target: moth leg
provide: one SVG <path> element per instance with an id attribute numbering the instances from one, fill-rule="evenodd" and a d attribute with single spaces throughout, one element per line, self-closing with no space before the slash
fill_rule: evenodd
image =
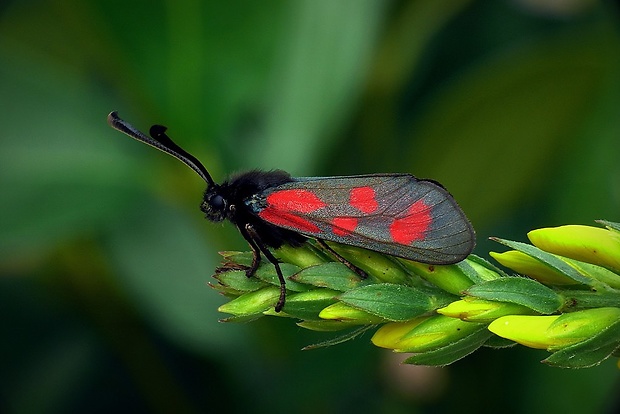
<path id="1" fill-rule="evenodd" d="M 248 240 L 251 246 L 254 244 L 274 266 L 280 283 L 280 294 L 279 299 L 275 307 L 275 312 L 280 312 L 285 304 L 286 294 L 286 287 L 284 278 L 278 261 L 275 257 L 263 242 L 258 234 L 252 225 L 248 223 L 245 226 L 245 230 L 252 241 Z M 259 258 L 260 254 L 258 254 Z"/>
<path id="2" fill-rule="evenodd" d="M 346 266 L 351 270 L 359 275 L 363 279 L 367 279 L 368 275 L 365 271 L 359 268 L 350 262 L 345 258 L 338 253 L 327 244 L 324 240 L 320 239 L 315 239 L 318 244 L 325 250 L 333 256 L 339 261 Z"/>
<path id="3" fill-rule="evenodd" d="M 245 227 L 237 226 L 240 232 L 244 238 L 248 243 L 253 253 L 252 263 L 250 267 L 245 272 L 248 278 L 253 276 L 258 268 L 261 260 L 260 251 L 259 247 L 256 242 L 255 238 L 254 238 L 248 233 L 247 228 L 248 226 L 252 227 L 247 223 Z"/>

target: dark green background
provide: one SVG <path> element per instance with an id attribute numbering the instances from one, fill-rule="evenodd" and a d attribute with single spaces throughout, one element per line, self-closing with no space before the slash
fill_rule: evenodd
<path id="1" fill-rule="evenodd" d="M 216 309 L 224 300 L 206 286 L 218 261 L 217 251 L 247 248 L 233 228 L 206 223 L 197 209 L 204 185 L 187 167 L 110 129 L 104 119 L 112 109 L 145 131 L 153 123 L 165 124 L 176 141 L 203 161 L 217 181 L 230 172 L 250 168 L 284 168 L 296 176 L 404 172 L 441 181 L 457 198 L 478 231 L 477 253 L 486 258 L 489 249 L 503 250 L 485 239 L 491 235 L 523 241 L 529 229 L 570 223 L 591 224 L 599 218 L 620 222 L 620 14 L 615 2 L 573 1 L 575 8 L 544 8 L 545 1 L 390 0 L 214 1 L 30 0 L 0 4 L 0 330 L 0 411 L 7 413 L 148 412 L 424 412 L 502 412 L 506 413 L 611 412 L 618 399 L 618 369 L 612 360 L 590 370 L 572 371 L 549 368 L 539 363 L 548 353 L 519 347 L 507 350 L 483 350 L 445 369 L 430 369 L 397 365 L 398 357 L 370 345 L 369 335 L 329 349 L 301 352 L 300 347 L 329 337 L 297 328 L 292 321 L 269 317 L 250 324 L 221 324 Z"/>

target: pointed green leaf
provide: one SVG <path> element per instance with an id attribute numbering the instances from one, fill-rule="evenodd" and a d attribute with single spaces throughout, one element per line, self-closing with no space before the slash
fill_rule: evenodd
<path id="1" fill-rule="evenodd" d="M 291 317 L 306 320 L 320 320 L 319 313 L 325 308 L 332 304 L 337 302 L 336 297 L 340 292 L 328 289 L 315 289 L 310 291 L 291 294 L 287 295 L 285 305 L 282 311 L 285 314 Z"/>
<path id="2" fill-rule="evenodd" d="M 218 273 L 212 276 L 224 287 L 240 293 L 237 294 L 254 291 L 266 286 L 266 283 L 254 277 L 247 277 L 245 270 L 232 270 Z"/>
<path id="3" fill-rule="evenodd" d="M 342 294 L 339 298 L 342 302 L 372 314 L 386 319 L 392 321 L 406 321 L 433 310 L 432 301 L 427 295 L 414 288 L 398 285 L 385 283 L 365 286 L 360 287 Z"/>
<path id="4" fill-rule="evenodd" d="M 528 244 L 492 237 L 491 239 L 528 255 L 538 260 L 542 263 L 559 272 L 573 280 L 584 285 L 589 286 L 594 282 L 593 279 L 584 276 L 568 264 L 553 254 L 546 252 L 534 246 Z"/>
<path id="5" fill-rule="evenodd" d="M 494 301 L 513 303 L 525 306 L 543 314 L 550 314 L 560 309 L 564 303 L 562 297 L 549 288 L 531 279 L 519 277 L 506 277 L 489 281 L 471 287 L 465 293 L 471 296 Z"/>
<path id="6" fill-rule="evenodd" d="M 304 347 L 303 350 L 309 350 L 331 346 L 339 344 L 353 339 L 367 331 L 374 328 L 374 325 L 370 325 L 366 326 L 363 326 L 347 333 L 341 336 L 334 338 L 330 340 L 315 344 Z"/>
<path id="7" fill-rule="evenodd" d="M 408 364 L 435 366 L 445 366 L 457 361 L 472 353 L 485 344 L 486 341 L 494 335 L 482 326 L 478 330 L 467 336 L 440 348 L 414 355 L 406 359 L 403 363 Z"/>
<path id="8" fill-rule="evenodd" d="M 297 323 L 297 325 L 303 328 L 314 331 L 321 332 L 332 332 L 359 326 L 358 324 L 334 320 L 310 320 L 308 321 L 302 321 Z"/>
<path id="9" fill-rule="evenodd" d="M 339 262 L 329 262 L 318 265 L 309 267 L 302 270 L 290 278 L 293 281 L 318 287 L 323 287 L 344 292 L 360 286 L 372 283 L 369 279 L 360 279 L 362 278 L 343 264 Z"/>
<path id="10" fill-rule="evenodd" d="M 251 265 L 253 258 L 253 253 L 245 251 L 244 252 L 234 251 L 220 251 L 219 254 L 223 257 L 224 261 L 224 267 L 226 267 L 226 264 L 230 263 L 248 267 Z"/>
<path id="11" fill-rule="evenodd" d="M 596 220 L 597 223 L 601 224 L 610 229 L 620 232 L 620 223 L 613 222 L 604 220 Z"/>
<path id="12" fill-rule="evenodd" d="M 286 263 L 280 263 L 279 265 L 286 282 L 286 289 L 295 292 L 302 292 L 311 289 L 307 286 L 290 280 L 289 278 L 300 270 L 300 268 L 294 265 Z M 268 262 L 260 265 L 254 276 L 260 280 L 275 286 L 280 286 L 280 284 L 274 265 Z"/>
<path id="13" fill-rule="evenodd" d="M 489 348 L 498 349 L 513 347 L 517 345 L 517 343 L 508 339 L 495 335 L 493 335 L 485 342 L 484 346 Z"/>

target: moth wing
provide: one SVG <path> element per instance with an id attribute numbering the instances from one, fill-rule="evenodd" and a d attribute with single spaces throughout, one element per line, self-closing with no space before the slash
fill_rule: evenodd
<path id="1" fill-rule="evenodd" d="M 432 264 L 452 264 L 464 259 L 472 251 L 475 244 L 475 233 L 469 221 L 454 199 L 443 187 L 432 181 L 418 179 L 408 174 L 376 174 L 370 175 L 335 177 L 301 178 L 265 191 L 250 203 L 258 216 L 270 223 L 302 234 L 309 237 L 360 247 L 420 262 Z"/>

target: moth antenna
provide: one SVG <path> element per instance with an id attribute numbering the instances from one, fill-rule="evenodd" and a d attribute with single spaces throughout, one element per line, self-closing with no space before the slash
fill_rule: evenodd
<path id="1" fill-rule="evenodd" d="M 119 117 L 117 112 L 113 111 L 108 115 L 107 120 L 108 124 L 113 128 L 135 139 L 153 147 L 178 159 L 193 170 L 211 187 L 215 185 L 215 183 L 206 169 L 199 160 L 181 148 L 169 138 L 165 132 L 167 128 L 161 125 L 154 125 L 149 129 L 150 137 L 146 135 Z"/>

